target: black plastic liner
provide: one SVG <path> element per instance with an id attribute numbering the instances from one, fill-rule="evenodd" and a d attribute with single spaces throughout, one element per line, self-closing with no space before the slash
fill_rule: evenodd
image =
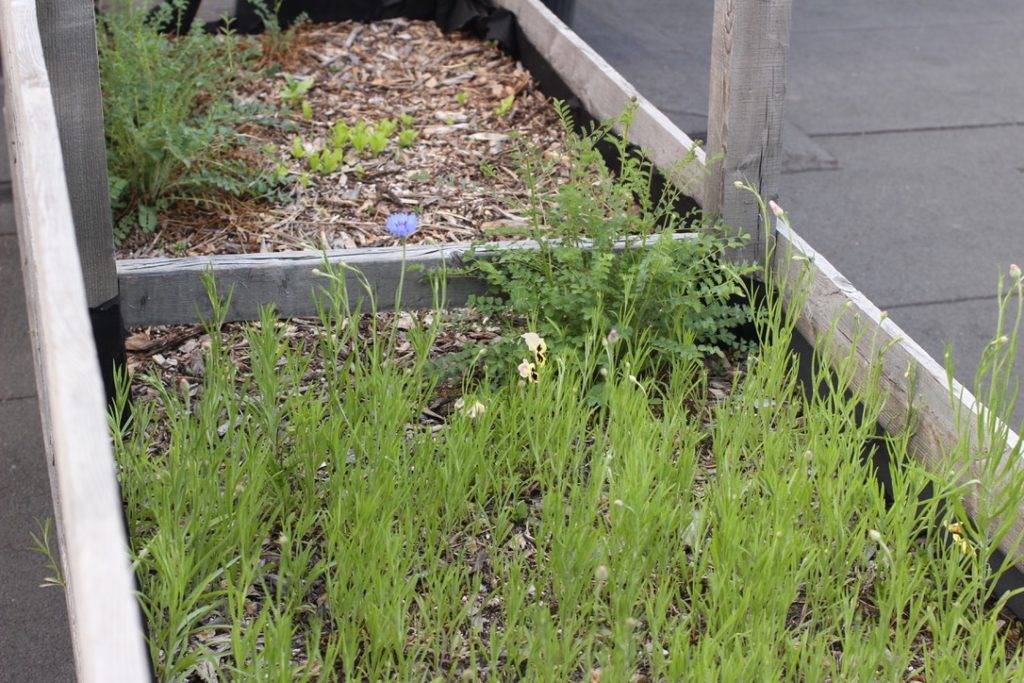
<path id="1" fill-rule="evenodd" d="M 496 41 L 507 51 L 514 52 L 512 16 L 509 12 L 496 8 L 490 0 L 348 0 L 332 2 L 328 0 L 288 0 L 280 5 L 277 15 L 281 27 L 287 27 L 303 16 L 314 22 L 324 22 L 354 20 L 367 22 L 400 17 L 417 20 L 432 20 L 446 33 L 457 31 L 467 31 L 482 39 Z M 263 30 L 263 24 L 252 3 L 247 0 L 239 0 L 236 5 L 234 29 L 243 33 L 255 33 Z"/>

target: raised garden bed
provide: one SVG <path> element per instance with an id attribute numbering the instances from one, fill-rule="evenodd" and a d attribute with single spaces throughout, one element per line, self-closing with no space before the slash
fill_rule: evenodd
<path id="1" fill-rule="evenodd" d="M 142 582 L 185 576 L 162 594 L 175 599 L 149 616 L 172 627 L 150 649 L 158 675 L 230 676 L 235 665 L 296 672 L 310 680 L 367 676 L 673 680 L 697 671 L 743 676 L 943 678 L 972 667 L 982 677 L 1010 677 L 1019 660 L 1017 627 L 983 608 L 992 577 L 985 562 L 1016 561 L 1020 522 L 1017 498 L 1017 440 L 790 229 L 780 221 L 766 259 L 769 299 L 778 302 L 755 362 L 733 362 L 743 373 L 702 375 L 700 364 L 677 357 L 647 375 L 637 369 L 644 343 L 592 337 L 582 354 L 552 345 L 543 361 L 537 345 L 515 349 L 523 384 L 469 384 L 439 404 L 421 364 L 433 334 L 413 322 L 394 334 L 359 336 L 340 289 L 324 327 L 264 320 L 234 361 L 219 350 L 220 327 L 211 330 L 201 373 L 195 364 L 199 338 L 168 346 L 160 366 L 192 372 L 156 389 L 159 400 L 136 411 L 136 420 L 163 413 L 173 426 L 120 443 L 132 533 L 153 545 L 137 549 L 139 566 L 157 562 Z M 8 87 L 19 218 L 36 333 L 62 539 L 81 680 L 143 680 L 140 633 L 130 612 L 125 562 L 104 573 L 118 547 L 113 482 L 96 465 L 110 462 L 95 368 L 79 368 L 87 327 L 74 250 L 68 196 L 42 172 L 61 162 L 46 77 L 9 27 L 35 24 L 30 4 L 3 4 L 5 65 L 24 88 Z M 304 299 L 324 276 L 313 273 L 314 255 L 262 255 L 119 265 L 126 317 L 135 322 L 181 322 L 196 314 L 198 272 L 212 265 L 223 291 L 236 284 L 235 309 L 215 307 L 217 319 L 255 319 L 256 304 Z M 632 90 L 532 0 L 510 1 L 523 58 L 558 76 L 594 118 L 618 114 Z M 666 174 L 693 144 L 641 98 L 630 136 Z M 694 192 L 697 203 L 729 215 L 733 180 L 744 179 L 743 141 L 733 138 L 716 181 Z M 811 380 L 830 389 L 822 400 L 796 388 L 789 325 L 821 349 L 822 362 Z M 893 469 L 890 507 L 858 451 L 874 444 L 874 420 L 885 430 Z M 716 52 L 735 35 L 777 37 L 773 3 L 738 9 L 723 5 L 716 21 L 741 21 L 745 12 L 768 11 L 768 22 L 751 21 L 748 31 L 716 30 Z M 234 563 L 194 549 L 236 532 L 252 541 Z M 373 274 L 380 301 L 393 301 L 404 259 L 392 257 Z M 406 256 L 441 266 L 457 249 L 409 247 Z M 306 586 L 282 580 L 282 565 L 314 568 Z M 724 102 L 722 130 L 734 129 L 729 95 L 713 94 L 712 114 Z M 312 516 L 286 513 L 311 497 L 328 503 Z M 278 361 L 284 339 L 317 350 Z M 44 127 L 49 144 L 33 145 L 27 120 Z M 166 455 L 153 457 L 148 437 L 169 445 Z M 488 448 L 505 468 L 489 476 Z M 351 252 L 329 254 L 330 263 L 355 261 Z M 145 291 L 134 273 L 156 273 Z M 736 73 L 722 83 L 741 88 L 746 77 Z M 104 559 L 87 550 L 102 538 Z M 196 514 L 200 503 L 229 507 Z M 124 624 L 114 639 L 101 626 Z M 170 305 L 145 310 L 167 293 Z M 426 290 L 409 280 L 412 298 Z M 192 273 L 166 278 L 163 268 Z"/>

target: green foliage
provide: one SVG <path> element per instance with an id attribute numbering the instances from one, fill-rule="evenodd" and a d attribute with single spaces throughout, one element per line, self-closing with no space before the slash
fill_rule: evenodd
<path id="1" fill-rule="evenodd" d="M 405 149 L 411 146 L 418 136 L 418 132 L 411 129 L 404 129 L 398 134 L 397 143 L 400 148 Z"/>
<path id="2" fill-rule="evenodd" d="M 280 94 L 280 98 L 285 102 L 293 105 L 303 100 L 316 81 L 313 77 L 309 77 L 301 79 L 285 74 L 284 76 L 285 84 L 282 88 Z"/>
<path id="3" fill-rule="evenodd" d="M 287 29 L 283 29 L 278 18 L 278 14 L 283 0 L 276 0 L 271 7 L 263 0 L 248 0 L 249 4 L 263 25 L 263 42 L 266 59 L 277 59 L 290 47 L 294 40 L 297 30 L 308 18 L 305 13 L 300 14 Z"/>
<path id="4" fill-rule="evenodd" d="M 224 152 L 241 141 L 234 127 L 252 113 L 236 107 L 229 94 L 234 80 L 252 66 L 255 55 L 230 34 L 215 36 L 202 33 L 199 27 L 177 39 L 159 33 L 157 27 L 170 16 L 170 5 L 148 19 L 145 11 L 124 3 L 98 16 L 98 38 L 111 200 L 115 215 L 115 241 L 120 244 L 135 228 L 149 233 L 156 227 L 156 214 L 176 198 L 205 202 L 225 193 L 237 195 L 252 193 L 262 175 L 239 161 L 224 161 Z"/>
<path id="5" fill-rule="evenodd" d="M 553 181 L 553 160 L 539 149 L 522 147 L 516 152 L 520 174 L 529 191 L 528 229 L 517 234 L 536 240 L 537 249 L 508 249 L 493 257 L 472 259 L 477 249 L 471 250 L 468 272 L 484 278 L 509 311 L 524 318 L 555 345 L 581 350 L 593 332 L 606 336 L 613 328 L 627 345 L 644 339 L 659 354 L 686 359 L 699 359 L 738 343 L 733 329 L 748 320 L 749 309 L 737 300 L 742 293 L 739 276 L 749 271 L 727 267 L 719 258 L 724 249 L 739 246 L 740 241 L 717 234 L 705 227 L 685 239 L 674 239 L 673 233 L 695 230 L 675 209 L 680 192 L 670 186 L 657 198 L 652 198 L 653 167 L 647 159 L 630 151 L 621 137 L 611 132 L 616 123 L 627 129 L 633 112 L 627 111 L 618 119 L 576 134 L 567 106 L 557 103 L 571 159 L 568 181 L 559 185 Z M 607 167 L 598 146 L 603 143 L 611 145 L 621 170 L 616 175 Z M 492 298 L 475 304 L 490 307 L 497 301 Z"/>
<path id="6" fill-rule="evenodd" d="M 46 568 L 50 574 L 44 577 L 40 587 L 67 587 L 57 552 L 53 548 L 53 519 L 48 517 L 43 520 L 37 518 L 35 521 L 38 533 L 30 532 L 34 551 L 41 555 L 46 561 Z"/>
<path id="7" fill-rule="evenodd" d="M 515 101 L 515 95 L 513 94 L 501 100 L 495 112 L 497 117 L 503 117 L 510 113 Z"/>
<path id="8" fill-rule="evenodd" d="M 998 560 L 999 542 L 1020 540 L 1012 527 L 1024 487 L 1024 472 L 989 460 L 1005 453 L 1006 441 L 980 448 L 967 427 L 960 433 L 975 446 L 949 456 L 965 477 L 950 477 L 944 463 L 931 472 L 911 454 L 909 429 L 880 443 L 875 423 L 885 410 L 882 349 L 861 329 L 849 344 L 833 345 L 823 329 L 808 385 L 826 391 L 804 391 L 791 345 L 794 313 L 781 307 L 771 281 L 758 318 L 762 344 L 725 389 L 712 396 L 703 364 L 672 357 L 658 380 L 633 375 L 639 355 L 655 352 L 639 343 L 629 355 L 593 336 L 582 355 L 551 349 L 534 382 L 483 383 L 464 393 L 442 422 L 423 419 L 438 394 L 424 363 L 438 339 L 441 309 L 416 322 L 401 344 L 380 318 L 353 310 L 346 282 L 359 282 L 374 313 L 372 286 L 355 268 L 325 266 L 318 330 L 302 341 L 267 309 L 237 337 L 221 330 L 229 307 L 212 293 L 202 379 L 165 382 L 156 374 L 133 378 L 157 397 L 128 406 L 127 380 L 122 378 L 109 420 L 149 648 L 156 680 L 295 681 L 605 680 L 610 681 L 1019 681 L 1022 653 L 1019 624 L 1007 624 L 1000 612 L 1014 593 L 992 591 L 1018 555 Z M 990 508 L 972 523 L 961 501 L 980 491 Z M 588 389 L 598 366 L 606 370 L 603 402 L 588 401 Z M 876 479 L 875 458 L 891 462 L 891 500 Z M 1002 349 L 1016 346 L 1016 332 L 1008 331 Z M 999 525 L 988 514 L 1008 510 Z"/>

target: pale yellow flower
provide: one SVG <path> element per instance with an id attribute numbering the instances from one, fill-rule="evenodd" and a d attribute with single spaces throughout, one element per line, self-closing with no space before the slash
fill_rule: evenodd
<path id="1" fill-rule="evenodd" d="M 543 366 L 545 362 L 547 349 L 546 344 L 543 339 L 539 334 L 532 332 L 528 332 L 520 335 L 534 356 L 537 365 Z"/>
<path id="2" fill-rule="evenodd" d="M 524 358 L 518 367 L 519 375 L 524 379 L 535 383 L 539 379 L 536 367 L 536 364 L 525 359 Z"/>

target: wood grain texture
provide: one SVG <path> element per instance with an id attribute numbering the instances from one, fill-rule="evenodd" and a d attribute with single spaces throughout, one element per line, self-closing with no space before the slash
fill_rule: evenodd
<path id="1" fill-rule="evenodd" d="M 108 188 L 105 141 L 95 28 L 94 3 L 90 0 L 37 0 L 39 30 L 58 126 L 65 171 L 85 285 L 87 301 L 90 308 L 106 303 L 117 296 L 111 209 Z"/>
<path id="2" fill-rule="evenodd" d="M 3 51 L 5 119 L 11 145 L 12 181 L 44 437 L 65 577 L 67 601 L 78 680 L 83 683 L 140 682 L 151 678 L 129 555 L 105 412 L 101 377 L 93 359 L 95 355 L 63 166 L 55 116 L 33 0 L 0 0 L 0 45 Z"/>
<path id="3" fill-rule="evenodd" d="M 796 329 L 812 344 L 830 340 L 832 365 L 853 353 L 856 358 L 854 386 L 874 381 L 886 398 L 878 423 L 888 434 L 898 436 L 910 429 L 909 446 L 912 457 L 944 481 L 950 478 L 951 468 L 959 470 L 960 483 L 965 485 L 964 505 L 974 518 L 980 505 L 994 500 L 1005 484 L 985 471 L 995 465 L 985 454 L 992 446 L 976 437 L 980 419 L 990 423 L 1005 436 L 996 442 L 996 452 L 1006 449 L 1003 465 L 1019 473 L 1023 464 L 1011 455 L 1020 437 L 988 412 L 961 383 L 948 380 L 946 370 L 781 220 L 776 225 L 775 273 L 787 273 L 782 297 L 787 307 L 801 306 Z M 999 548 L 1024 571 L 1024 555 L 1016 544 L 1024 538 L 1024 500 L 1012 506 L 1017 511 L 1011 532 L 1004 539 Z M 870 371 L 881 350 L 885 349 L 877 376 Z M 958 453 L 968 453 L 969 462 L 950 460 Z M 810 287 L 806 294 L 798 295 L 800 282 Z"/>
<path id="4" fill-rule="evenodd" d="M 325 260 L 334 266 L 342 263 L 361 272 L 371 284 L 378 310 L 390 310 L 393 306 L 403 263 L 402 247 L 385 247 L 314 252 L 305 251 L 184 258 L 161 258 L 118 261 L 118 274 L 122 296 L 122 312 L 127 326 L 192 323 L 209 318 L 212 312 L 203 282 L 203 274 L 208 271 L 214 274 L 221 298 L 232 292 L 227 317 L 231 321 L 257 319 L 260 307 L 273 304 L 281 317 L 317 315 L 313 296 L 328 282 L 315 271 L 323 271 Z M 470 243 L 408 246 L 404 256 L 407 273 L 404 283 L 401 305 L 404 309 L 428 309 L 434 305 L 434 286 L 429 273 L 439 274 L 464 265 Z M 470 295 L 486 292 L 485 284 L 472 278 L 448 276 L 445 300 L 447 306 L 464 305 Z M 506 249 L 537 249 L 537 242 L 524 241 L 490 243 L 476 252 L 476 258 L 488 258 Z M 345 277 L 351 305 L 364 298 L 363 310 L 370 309 L 366 291 L 353 273 Z M 628 242 L 621 240 L 613 248 L 619 250 L 643 245 L 640 241 Z M 678 233 L 674 239 L 693 239 L 693 233 Z"/>
<path id="5" fill-rule="evenodd" d="M 766 201 L 777 194 L 782 161 L 781 135 L 786 76 L 791 0 L 715 0 L 712 43 L 708 122 L 707 157 L 710 161 L 705 183 L 703 207 L 706 213 L 752 236 L 749 254 L 764 254 L 765 227 L 756 200 L 750 192 L 734 187 L 737 180 L 753 186 Z"/>
<path id="6" fill-rule="evenodd" d="M 631 85 L 608 63 L 538 0 L 496 0 L 497 5 L 515 14 L 520 28 L 532 45 L 576 96 L 592 117 L 598 120 L 609 120 L 618 117 L 630 102 L 635 100 L 637 109 L 627 136 L 630 142 L 644 149 L 655 166 L 700 205 L 704 204 L 704 151 Z M 691 149 L 696 157 L 688 166 L 681 166 Z"/>
<path id="7" fill-rule="evenodd" d="M 373 296 L 379 311 L 392 309 L 402 265 L 402 248 L 395 247 L 330 251 L 325 253 L 305 251 L 184 258 L 161 258 L 118 261 L 117 266 L 122 298 L 122 312 L 126 326 L 184 323 L 193 323 L 210 317 L 212 311 L 203 282 L 203 274 L 209 270 L 215 276 L 218 293 L 222 298 L 231 292 L 228 320 L 255 320 L 262 306 L 273 304 L 278 314 L 284 317 L 317 315 L 313 295 L 329 282 L 315 271 L 324 269 L 325 259 L 333 265 L 344 263 L 360 270 L 372 285 Z M 445 246 L 409 247 L 407 253 L 407 273 L 403 290 L 402 307 L 412 309 L 430 308 L 433 302 L 433 289 L 424 271 L 442 270 L 459 265 L 468 244 L 454 244 Z M 469 295 L 485 291 L 481 283 L 463 278 L 449 280 L 447 287 L 448 301 L 453 305 L 465 302 Z M 346 274 L 346 284 L 351 304 L 364 299 L 363 311 L 371 309 L 367 294 L 353 273 Z"/>

